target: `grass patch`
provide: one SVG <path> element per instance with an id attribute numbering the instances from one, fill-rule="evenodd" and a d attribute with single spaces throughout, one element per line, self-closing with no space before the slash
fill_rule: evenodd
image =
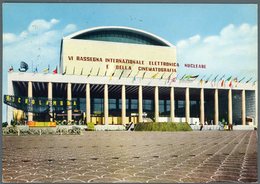
<path id="1" fill-rule="evenodd" d="M 137 123 L 135 126 L 134 130 L 137 131 L 192 131 L 192 130 L 188 123 L 185 122 L 185 123 L 166 122 L 147 122 L 145 123 Z"/>

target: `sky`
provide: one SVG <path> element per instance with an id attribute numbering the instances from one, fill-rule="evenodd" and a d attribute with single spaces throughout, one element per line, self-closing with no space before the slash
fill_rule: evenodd
<path id="1" fill-rule="evenodd" d="M 253 77 L 253 80 L 257 80 L 257 4 L 162 4 L 106 3 L 40 3 L 3 3 L 3 94 L 7 94 L 7 86 L 6 81 L 9 66 L 13 66 L 14 71 L 18 71 L 21 61 L 25 61 L 29 66 L 28 72 L 32 72 L 37 67 L 39 73 L 50 65 L 51 72 L 59 65 L 60 46 L 62 37 L 81 30 L 98 26 L 126 26 L 144 30 L 159 36 L 176 46 L 177 52 L 177 62 L 181 64 L 177 71 L 180 75 L 184 74 L 206 76 L 217 76 L 235 77 L 248 79 Z M 207 69 L 193 69 L 184 67 L 184 64 L 205 64 Z"/>

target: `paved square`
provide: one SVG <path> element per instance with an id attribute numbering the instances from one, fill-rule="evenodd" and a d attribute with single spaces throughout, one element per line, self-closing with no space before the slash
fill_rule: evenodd
<path id="1" fill-rule="evenodd" d="M 120 183 L 124 182 L 147 183 L 200 182 L 226 181 L 239 182 L 253 182 L 257 183 L 257 131 L 224 131 L 182 132 L 107 132 L 84 132 L 84 135 L 61 135 L 23 136 L 3 136 L 3 182 L 18 183 L 32 182 L 35 183 L 48 183 L 52 182 L 65 183 L 78 183 L 93 182 Z"/>

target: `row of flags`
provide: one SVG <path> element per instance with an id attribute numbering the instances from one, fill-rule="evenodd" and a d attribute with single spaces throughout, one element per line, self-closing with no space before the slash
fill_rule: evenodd
<path id="1" fill-rule="evenodd" d="M 218 79 L 219 75 L 217 75 L 212 79 L 213 74 L 212 74 L 207 77 L 204 75 L 198 80 L 201 85 L 204 83 L 205 84 L 209 83 L 210 82 L 212 87 L 216 86 L 216 85 L 220 84 L 221 87 L 226 87 L 224 86 L 228 85 L 228 87 L 237 87 L 238 84 L 243 82 L 244 80 L 244 83 L 248 83 L 252 81 L 253 77 L 250 78 L 246 80 L 245 81 L 246 77 L 242 77 L 239 81 L 237 77 L 233 77 L 231 76 L 225 79 L 225 74 L 219 78 Z M 196 81 L 199 77 L 201 75 L 191 75 L 185 74 L 181 77 L 178 79 L 179 73 L 177 76 L 173 76 L 174 72 L 167 77 L 166 82 L 171 84 L 172 83 L 177 82 L 177 78 L 180 82 L 185 81 L 192 82 Z M 21 62 L 20 64 L 20 68 L 18 70 L 21 72 L 25 72 L 28 70 L 28 66 L 25 62 Z M 157 76 L 161 74 L 158 72 L 151 76 L 152 79 L 158 78 L 159 80 L 164 79 L 165 72 L 160 77 Z M 48 64 L 48 68 L 43 69 L 43 73 L 49 73 L 50 71 L 50 67 Z M 109 80 L 112 80 L 116 72 L 116 68 L 110 76 L 109 75 Z M 138 69 L 138 72 L 134 75 L 133 80 L 134 81 L 136 80 L 138 75 L 140 71 Z M 52 71 L 53 75 L 58 73 L 57 65 L 56 68 Z M 93 70 L 93 67 L 92 67 L 89 72 L 87 76 L 94 75 L 92 74 Z M 122 70 L 119 75 L 119 79 L 121 79 L 123 74 L 125 70 Z M 96 74 L 93 74 L 97 76 L 100 74 L 100 66 Z M 146 74 L 146 70 L 142 75 L 141 79 L 144 79 Z M 14 71 L 13 66 L 10 66 L 9 71 L 10 72 Z M 65 67 L 65 69 L 63 73 L 62 72 L 63 75 L 67 73 L 67 67 Z M 131 70 L 127 76 L 127 79 L 131 75 L 133 70 Z M 36 73 L 38 72 L 37 66 L 33 72 Z M 83 75 L 83 69 L 82 67 L 80 75 Z M 105 76 L 107 76 L 107 71 L 106 69 L 104 77 Z M 75 68 L 74 66 L 73 73 L 74 75 L 75 73 Z M 256 82 L 256 79 L 253 83 L 254 86 Z"/>
<path id="2" fill-rule="evenodd" d="M 17 69 L 21 72 L 26 72 L 28 69 L 28 65 L 26 63 L 24 64 L 25 63 L 21 64 L 19 69 Z M 42 72 L 45 73 L 49 73 L 50 71 L 50 67 L 48 64 L 48 68 L 43 69 Z M 53 74 L 57 74 L 58 72 L 58 70 L 57 65 L 56 67 L 52 72 Z M 10 66 L 8 72 L 13 72 L 14 70 L 13 66 Z M 38 68 L 36 67 L 33 71 L 33 73 L 38 73 Z"/>

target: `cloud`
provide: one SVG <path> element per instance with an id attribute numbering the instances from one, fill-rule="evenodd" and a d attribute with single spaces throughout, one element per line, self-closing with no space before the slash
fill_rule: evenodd
<path id="1" fill-rule="evenodd" d="M 66 35 L 66 33 L 70 33 L 76 31 L 77 30 L 77 26 L 74 24 L 68 24 L 64 29 L 63 31 Z"/>
<path id="2" fill-rule="evenodd" d="M 15 34 L 9 33 L 3 33 L 3 43 L 8 43 L 6 44 L 11 43 L 12 43 L 16 41 L 17 40 L 17 36 Z"/>
<path id="3" fill-rule="evenodd" d="M 181 66 L 178 71 L 182 73 L 201 74 L 205 73 L 210 74 L 224 74 L 241 77 L 246 76 L 252 76 L 256 78 L 257 68 L 257 25 L 242 24 L 238 26 L 231 24 L 225 27 L 216 35 L 212 35 L 202 38 L 199 34 L 184 40 L 180 40 L 177 44 L 177 58 L 181 64 Z M 201 64 L 206 64 L 207 69 L 192 69 L 183 67 L 184 63 Z"/>
<path id="4" fill-rule="evenodd" d="M 71 32 L 76 30 L 77 26 L 73 24 L 66 25 L 64 29 L 55 29 L 54 25 L 58 25 L 60 21 L 56 19 L 46 20 L 42 19 L 38 19 L 32 21 L 24 30 L 17 34 L 11 33 L 3 33 L 3 58 L 4 76 L 6 76 L 7 68 L 11 65 L 13 66 L 15 71 L 17 71 L 19 67 L 20 61 L 24 61 L 28 63 L 29 67 L 29 71 L 31 71 L 37 67 L 38 71 L 40 71 L 45 68 L 49 65 L 54 68 L 59 64 L 60 46 L 61 41 L 64 31 Z M 31 68 L 33 64 L 33 69 Z"/>
<path id="5" fill-rule="evenodd" d="M 51 19 L 50 21 L 47 21 L 43 19 L 39 19 L 32 21 L 28 27 L 28 31 L 32 33 L 40 33 L 47 30 L 51 29 L 55 24 L 59 23 L 59 20 L 55 19 Z"/>

